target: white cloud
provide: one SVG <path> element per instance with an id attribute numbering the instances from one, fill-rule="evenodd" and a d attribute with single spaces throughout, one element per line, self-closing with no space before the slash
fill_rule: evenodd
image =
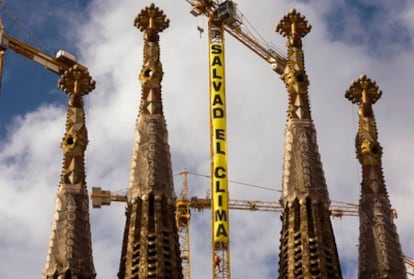
<path id="1" fill-rule="evenodd" d="M 321 0 L 303 3 L 239 0 L 239 7 L 254 26 L 284 50 L 286 41 L 273 31 L 275 23 L 292 7 L 303 13 L 314 27 L 304 40 L 305 62 L 311 84 L 309 89 L 312 113 L 318 133 L 318 141 L 331 199 L 356 203 L 359 198 L 360 166 L 355 158 L 354 139 L 357 127 L 356 109 L 344 97 L 345 89 L 363 72 L 375 80 L 384 92 L 383 96 L 374 107 L 379 127 L 379 140 L 384 148 L 384 171 L 392 205 L 398 210 L 399 217 L 396 221 L 404 252 L 414 257 L 414 239 L 412 235 L 411 204 L 414 194 L 410 187 L 414 181 L 412 170 L 413 134 L 410 129 L 412 120 L 411 68 L 414 59 L 411 50 L 407 49 L 386 59 L 375 60 L 362 46 L 345 44 L 339 40 L 331 42 L 322 14 L 327 8 Z M 134 17 L 150 2 L 135 1 L 95 0 L 88 7 L 88 15 L 78 31 L 79 56 L 97 82 L 97 89 L 87 97 L 87 122 L 90 142 L 87 153 L 87 179 L 89 187 L 97 185 L 113 191 L 126 188 L 136 119 L 140 95 L 140 85 L 137 78 L 142 62 L 142 34 L 132 24 Z M 44 261 L 62 160 L 59 144 L 64 132 L 64 108 L 49 106 L 37 110 L 16 121 L 6 142 L 0 146 L 0 180 L 4 193 L 0 199 L 0 216 L 3 226 L 0 245 L 9 256 L 0 263 L 0 276 L 6 278 L 17 278 L 32 274 L 40 274 Z M 227 35 L 226 43 L 229 173 L 231 179 L 280 189 L 287 101 L 287 94 L 283 83 L 264 61 Z M 164 69 L 163 92 L 164 110 L 168 126 L 174 174 L 186 168 L 204 174 L 209 174 L 209 147 L 207 33 L 200 39 L 196 27 L 201 24 L 206 30 L 206 19 L 193 18 L 185 1 L 160 1 L 154 1 L 170 19 L 170 27 L 160 34 L 161 58 Z M 232 278 L 276 278 L 277 262 L 280 231 L 280 219 L 277 213 L 245 212 L 232 212 L 230 217 L 232 245 Z M 99 279 L 114 278 L 118 270 L 124 220 L 123 204 L 97 210 L 91 209 L 94 260 Z M 191 240 L 193 278 L 210 278 L 210 211 L 192 213 Z M 357 257 L 358 217 L 344 217 L 341 221 L 333 220 L 339 252 L 346 272 L 345 278 L 355 278 Z M 231 183 L 230 196 L 238 199 L 279 200 L 279 193 L 259 190 Z M 190 195 L 204 197 L 209 186 L 208 179 L 190 177 Z M 412 33 L 414 29 L 407 10 L 400 15 L 405 21 L 407 29 Z M 181 177 L 175 177 L 176 189 L 181 188 Z M 25 262 L 25 269 L 18 268 Z"/>

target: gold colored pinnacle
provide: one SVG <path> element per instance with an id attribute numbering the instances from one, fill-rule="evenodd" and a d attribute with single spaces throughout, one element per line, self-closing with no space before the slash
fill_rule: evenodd
<path id="1" fill-rule="evenodd" d="M 79 95 L 81 96 L 86 95 L 90 92 L 95 88 L 95 81 L 91 77 L 88 72 L 79 68 L 77 64 L 65 71 L 61 77 L 58 82 L 58 87 L 65 93 L 71 95 Z"/>
<path id="2" fill-rule="evenodd" d="M 145 32 L 151 30 L 156 33 L 160 33 L 165 29 L 169 27 L 169 21 L 163 11 L 156 7 L 154 3 L 151 3 L 149 6 L 142 10 L 134 20 L 134 24 L 141 32 Z"/>
<path id="3" fill-rule="evenodd" d="M 292 37 L 303 38 L 306 34 L 310 32 L 311 28 L 311 26 L 305 18 L 305 17 L 298 12 L 294 9 L 292 9 L 288 14 L 284 16 L 276 27 L 276 32 L 280 33 L 282 36 L 287 37 Z"/>
<path id="4" fill-rule="evenodd" d="M 366 77 L 366 75 L 362 74 L 359 79 L 355 80 L 351 85 L 349 89 L 346 91 L 345 96 L 347 98 L 353 103 L 360 104 L 373 104 L 382 96 L 382 92 L 376 84 L 376 82 Z"/>

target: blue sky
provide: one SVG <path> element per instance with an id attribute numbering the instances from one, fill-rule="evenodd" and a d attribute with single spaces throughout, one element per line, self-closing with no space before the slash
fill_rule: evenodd
<path id="1" fill-rule="evenodd" d="M 330 38 L 334 41 L 340 41 L 350 45 L 359 45 L 364 47 L 368 55 L 372 55 L 377 59 L 389 59 L 389 56 L 398 55 L 399 52 L 404 51 L 413 47 L 413 40 L 410 33 L 409 27 L 398 17 L 406 8 L 409 4 L 408 1 L 398 1 L 397 3 L 386 1 L 374 1 L 355 0 L 353 1 L 338 1 L 331 8 L 324 12 L 324 15 L 328 29 Z"/>
<path id="2" fill-rule="evenodd" d="M 52 56 L 58 49 L 65 49 L 72 53 L 77 53 L 76 41 L 72 39 L 74 34 L 72 30 L 78 22 L 85 19 L 87 15 L 87 5 L 89 1 L 24 1 L 3 1 L 7 8 L 1 10 L 1 18 L 5 27 L 6 33 Z M 38 64 L 9 50 L 5 55 L 5 65 L 2 79 L 3 83 L 1 95 L 0 110 L 2 114 L 0 120 L 0 135 L 4 136 L 9 123 L 14 116 L 36 109 L 41 104 L 64 104 L 66 97 L 57 87 L 57 76 L 50 72 L 46 71 Z M 76 18 L 75 22 L 70 20 Z"/>
<path id="3" fill-rule="evenodd" d="M 274 32 L 275 23 L 293 7 L 304 14 L 312 25 L 312 30 L 304 39 L 305 63 L 310 82 L 310 98 L 312 113 L 318 133 L 318 142 L 331 199 L 336 201 L 357 202 L 359 198 L 360 166 L 355 158 L 354 139 L 357 127 L 357 108 L 343 97 L 349 85 L 363 73 L 375 80 L 384 93 L 374 108 L 378 124 L 379 140 L 384 149 L 383 163 L 384 173 L 392 205 L 400 213 L 396 223 L 405 254 L 414 258 L 414 245 L 412 213 L 414 149 L 412 80 L 414 20 L 414 5 L 407 0 L 392 4 L 387 1 L 308 1 L 238 0 L 239 8 L 262 35 L 281 49 L 285 49 L 285 40 Z M 90 142 L 87 151 L 87 187 L 98 186 L 114 191 L 126 188 L 141 86 L 137 79 L 142 63 L 142 34 L 132 26 L 133 18 L 150 2 L 106 0 L 79 1 L 45 0 L 37 1 L 3 1 L 34 36 L 46 44 L 50 55 L 61 47 L 75 54 L 81 63 L 88 66 L 98 88 L 86 98 L 86 115 Z M 21 278 L 31 274 L 42 274 L 61 167 L 62 155 L 59 145 L 64 133 L 64 121 L 67 97 L 56 88 L 58 77 L 32 62 L 8 50 L 5 56 L 0 103 L 0 181 L 4 193 L 0 196 L 0 278 Z M 285 86 L 266 63 L 231 37 L 226 37 L 229 173 L 231 179 L 280 189 L 287 101 Z M 168 126 L 174 174 L 186 169 L 207 175 L 209 171 L 207 36 L 199 37 L 197 25 L 206 28 L 207 20 L 191 16 L 186 1 L 159 0 L 154 2 L 170 17 L 170 27 L 161 34 L 161 58 L 164 68 L 163 93 L 164 109 Z M 231 212 L 232 270 L 233 278 L 276 278 L 280 223 L 276 213 Z M 117 204 L 99 210 L 91 209 L 94 258 L 99 279 L 114 278 L 118 267 L 124 221 L 123 204 Z M 209 211 L 193 214 L 191 232 L 193 278 L 210 278 Z M 356 278 L 358 219 L 354 217 L 332 220 L 345 279 Z M 278 192 L 261 191 L 230 183 L 230 198 L 252 200 L 279 200 Z M 31 41 L 0 9 L 0 14 L 8 34 L 39 47 L 38 43 Z M 190 195 L 205 197 L 209 183 L 206 178 L 190 177 Z M 175 187 L 178 191 L 182 182 L 180 176 L 175 176 Z"/>

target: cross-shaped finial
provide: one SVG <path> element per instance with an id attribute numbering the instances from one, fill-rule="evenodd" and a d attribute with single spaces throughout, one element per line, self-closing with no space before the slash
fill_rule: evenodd
<path id="1" fill-rule="evenodd" d="M 169 27 L 169 21 L 163 11 L 156 7 L 154 3 L 151 3 L 149 6 L 142 10 L 134 20 L 134 25 L 142 32 L 146 32 L 150 31 L 156 33 L 160 33 L 165 29 Z"/>
<path id="2" fill-rule="evenodd" d="M 368 104 L 372 105 L 382 96 L 382 92 L 379 88 L 374 81 L 366 77 L 366 75 L 362 74 L 359 79 L 355 80 L 350 87 L 346 92 L 345 97 L 349 99 L 352 103 L 363 104 Z"/>
<path id="3" fill-rule="evenodd" d="M 298 12 L 293 8 L 288 14 L 284 16 L 276 27 L 276 32 L 280 33 L 281 35 L 290 39 L 299 40 L 305 36 L 311 30 L 311 26 L 305 18 L 305 17 Z"/>
<path id="4" fill-rule="evenodd" d="M 95 82 L 89 74 L 89 72 L 81 68 L 77 65 L 74 66 L 65 71 L 59 80 L 58 85 L 61 90 L 67 94 L 72 95 L 77 95 L 82 96 L 87 94 L 92 91 L 95 87 Z"/>

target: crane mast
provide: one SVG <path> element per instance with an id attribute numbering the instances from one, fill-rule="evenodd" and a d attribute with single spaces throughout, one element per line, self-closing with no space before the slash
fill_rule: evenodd
<path id="1" fill-rule="evenodd" d="M 210 137 L 211 159 L 211 186 L 212 208 L 211 212 L 212 216 L 212 269 L 213 279 L 230 279 L 230 246 L 229 223 L 228 205 L 227 150 L 227 134 L 225 88 L 224 37 L 224 33 L 223 22 L 219 16 L 219 13 L 214 13 L 209 19 L 209 26 L 208 30 L 209 40 L 209 77 L 210 99 Z"/>
<path id="2" fill-rule="evenodd" d="M 225 87 L 224 38 L 224 30 L 225 30 L 272 65 L 273 70 L 279 74 L 283 74 L 286 64 L 286 58 L 274 49 L 269 46 L 263 46 L 254 38 L 242 30 L 242 21 L 234 2 L 230 0 L 225 1 L 211 0 L 186 0 L 192 6 L 191 13 L 195 16 L 204 15 L 208 17 L 209 61 L 209 81 L 210 103 L 210 139 L 211 161 L 211 203 L 212 237 L 212 279 L 231 279 L 230 264 L 230 245 L 228 191 L 227 142 Z"/>

